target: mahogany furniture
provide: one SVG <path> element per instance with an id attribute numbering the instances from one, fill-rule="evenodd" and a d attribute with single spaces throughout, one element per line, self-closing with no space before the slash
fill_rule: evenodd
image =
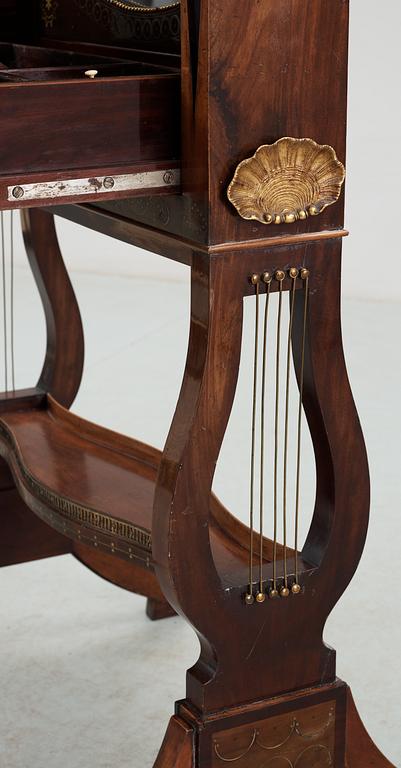
<path id="1" fill-rule="evenodd" d="M 349 688 L 336 677 L 335 652 L 322 642 L 324 622 L 351 580 L 363 550 L 368 523 L 369 482 L 366 452 L 343 357 L 340 318 L 341 245 L 343 236 L 348 20 L 347 0 L 183 0 L 164 4 L 126 0 L 43 0 L 26 4 L 19 0 L 0 0 L 0 210 L 20 210 L 27 254 L 42 300 L 47 322 L 47 350 L 39 382 L 29 390 L 18 390 L 6 367 L 6 386 L 0 400 L 1 565 L 8 565 L 69 552 L 109 581 L 148 597 L 148 615 L 155 620 L 178 612 L 190 622 L 200 639 L 200 659 L 187 674 L 187 698 L 177 704 L 154 768 L 219 768 L 231 763 L 241 768 L 392 768 L 369 738 L 357 714 Z M 190 337 L 184 379 L 170 431 L 163 452 L 78 418 L 69 410 L 81 383 L 85 342 L 78 305 L 59 249 L 53 219 L 55 214 L 190 266 L 192 291 Z M 236 520 L 212 493 L 214 471 L 235 395 L 241 351 L 244 298 L 256 311 L 250 414 L 249 527 Z M 316 502 L 304 547 L 300 539 L 303 411 L 312 437 L 316 463 Z M 295 374 L 299 394 L 294 398 L 289 382 Z M 273 538 L 263 535 L 270 520 Z"/>

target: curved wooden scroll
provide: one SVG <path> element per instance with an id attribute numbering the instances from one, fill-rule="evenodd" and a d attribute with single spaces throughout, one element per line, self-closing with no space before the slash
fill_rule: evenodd
<path id="1" fill-rule="evenodd" d="M 207 712 L 335 681 L 335 652 L 323 645 L 322 634 L 327 617 L 355 571 L 365 542 L 369 504 L 369 478 L 364 443 L 348 381 L 342 350 L 339 298 L 341 241 L 334 239 L 260 251 L 237 251 L 210 259 L 206 255 L 194 254 L 191 328 L 188 357 L 182 390 L 162 460 L 155 497 L 153 529 L 153 550 L 158 576 L 167 598 L 196 628 L 202 646 L 199 661 L 188 674 L 187 699 L 201 711 Z M 304 399 L 316 455 L 317 469 L 317 493 L 315 513 L 304 554 L 316 565 L 304 574 L 304 593 L 285 600 L 267 600 L 261 605 L 244 606 L 245 585 L 227 585 L 221 565 L 217 571 L 209 539 L 209 502 L 215 466 L 233 402 L 240 358 L 243 296 L 252 292 L 249 274 L 305 266 L 311 271 L 307 364 Z M 300 333 L 300 309 L 298 305 L 294 336 Z"/>
<path id="2" fill-rule="evenodd" d="M 41 298 L 45 314 L 47 333 L 47 345 L 44 365 L 37 385 L 39 389 L 49 393 L 62 405 L 68 408 L 73 401 L 78 391 L 82 376 L 84 357 L 84 340 L 82 324 L 78 304 L 60 250 L 54 223 L 54 216 L 40 209 L 25 209 L 21 213 L 23 235 L 29 261 Z"/>

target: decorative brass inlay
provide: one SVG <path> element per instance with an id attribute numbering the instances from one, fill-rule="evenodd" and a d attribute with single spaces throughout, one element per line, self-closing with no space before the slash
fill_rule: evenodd
<path id="1" fill-rule="evenodd" d="M 345 177 L 345 168 L 338 159 L 333 148 L 328 145 L 320 145 L 308 138 L 300 139 L 285 137 L 270 145 L 264 145 L 258 148 L 252 157 L 244 160 L 238 166 L 227 192 L 228 198 L 243 219 L 257 220 L 265 224 L 293 223 L 298 220 L 304 220 L 310 215 L 318 215 L 327 207 L 338 200 Z"/>
<path id="2" fill-rule="evenodd" d="M 180 0 L 161 6 L 150 7 L 146 7 L 135 2 L 124 2 L 124 0 L 105 0 L 110 4 L 123 10 L 128 11 L 145 12 L 149 13 L 154 12 L 159 12 L 170 9 L 175 8 L 180 6 Z"/>
<path id="3" fill-rule="evenodd" d="M 23 463 L 14 440 L 4 424 L 0 423 L 0 434 L 12 448 L 14 457 L 22 477 L 30 492 L 42 503 L 47 505 L 60 514 L 68 521 L 77 525 L 81 525 L 95 529 L 107 535 L 122 539 L 139 547 L 151 554 L 152 546 L 151 534 L 146 530 L 127 522 L 116 519 L 73 501 L 52 491 L 37 480 L 26 467 Z M 77 536 L 80 538 L 80 531 Z"/>
<path id="4" fill-rule="evenodd" d="M 42 7 L 42 19 L 44 24 L 47 29 L 53 28 L 56 18 L 56 14 L 58 6 L 58 0 L 42 0 L 41 9 Z"/>
<path id="5" fill-rule="evenodd" d="M 335 702 L 329 702 L 304 709 L 299 712 L 275 716 L 251 726 L 251 732 L 248 726 L 223 731 L 215 735 L 213 742 L 214 755 L 211 768 L 216 768 L 221 762 L 238 764 L 238 768 L 261 768 L 286 766 L 290 768 L 330 768 L 334 763 L 335 727 Z M 271 753 L 266 763 L 266 752 Z"/>

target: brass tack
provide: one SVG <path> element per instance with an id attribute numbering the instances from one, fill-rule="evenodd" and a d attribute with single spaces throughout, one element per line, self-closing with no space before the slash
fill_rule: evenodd
<path id="1" fill-rule="evenodd" d="M 257 274 L 253 274 L 251 277 L 251 282 L 253 285 L 257 285 L 260 281 L 260 276 Z"/>
<path id="2" fill-rule="evenodd" d="M 290 224 L 295 222 L 296 221 L 296 217 L 294 213 L 288 213 L 290 214 L 285 214 L 285 215 L 284 219 L 286 224 Z"/>
<path id="3" fill-rule="evenodd" d="M 276 280 L 280 282 L 284 280 L 285 276 L 285 272 L 281 270 L 277 270 L 275 274 L 275 276 Z"/>
<path id="4" fill-rule="evenodd" d="M 114 177 L 108 176 L 104 178 L 103 185 L 105 189 L 111 189 L 114 187 L 115 183 Z"/>
<path id="5" fill-rule="evenodd" d="M 300 275 L 302 280 L 306 280 L 310 275 L 310 273 L 308 269 L 304 268 L 302 268 L 300 272 Z"/>
<path id="6" fill-rule="evenodd" d="M 282 220 L 280 215 L 275 215 L 274 219 L 274 223 L 277 225 L 281 224 Z"/>
<path id="7" fill-rule="evenodd" d="M 258 592 L 256 596 L 256 600 L 258 603 L 262 603 L 265 601 L 266 597 L 264 593 L 262 592 Z"/>
<path id="8" fill-rule="evenodd" d="M 300 220 L 304 220 L 307 219 L 308 215 L 306 211 L 302 209 L 301 209 L 298 214 L 298 216 Z"/>
<path id="9" fill-rule="evenodd" d="M 282 598 L 286 598 L 289 597 L 290 593 L 290 590 L 287 588 L 289 587 L 282 587 L 282 589 L 280 591 L 280 595 Z"/>
<path id="10" fill-rule="evenodd" d="M 298 274 L 298 269 L 294 267 L 293 267 L 289 270 L 289 274 L 292 279 L 293 279 L 297 278 L 299 273 Z"/>
<path id="11" fill-rule="evenodd" d="M 247 593 L 245 597 L 245 603 L 248 605 L 252 605 L 254 602 L 254 598 L 253 594 L 249 593 Z"/>
<path id="12" fill-rule="evenodd" d="M 271 599 L 275 599 L 279 597 L 279 593 L 277 589 L 273 588 L 270 591 L 269 596 Z"/>
<path id="13" fill-rule="evenodd" d="M 85 76 L 89 78 L 90 79 L 94 79 L 98 74 L 98 70 L 92 69 L 85 71 Z"/>
<path id="14" fill-rule="evenodd" d="M 272 280 L 272 274 L 266 271 L 262 275 L 262 281 L 267 284 L 269 284 Z"/>
<path id="15" fill-rule="evenodd" d="M 292 586 L 291 590 L 293 594 L 297 595 L 298 594 L 301 592 L 301 587 L 298 583 L 294 583 Z"/>
<path id="16" fill-rule="evenodd" d="M 24 194 L 24 189 L 20 186 L 15 186 L 12 191 L 13 196 L 15 199 L 19 199 L 23 197 L 25 193 Z"/>
<path id="17" fill-rule="evenodd" d="M 311 216 L 317 216 L 320 212 L 320 211 L 316 205 L 311 205 L 309 208 L 309 212 Z"/>

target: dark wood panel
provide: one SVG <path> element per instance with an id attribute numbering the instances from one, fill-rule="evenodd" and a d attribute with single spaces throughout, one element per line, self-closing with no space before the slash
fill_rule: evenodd
<path id="1" fill-rule="evenodd" d="M 0 566 L 6 566 L 64 554 L 71 551 L 71 541 L 44 523 L 26 506 L 15 488 L 0 491 Z"/>
<path id="2" fill-rule="evenodd" d="M 179 154 L 179 77 L 172 75 L 108 78 L 90 81 L 82 80 L 77 82 L 0 84 L 0 168 L 3 175 L 102 167 L 117 165 L 128 165 L 177 158 Z"/>

